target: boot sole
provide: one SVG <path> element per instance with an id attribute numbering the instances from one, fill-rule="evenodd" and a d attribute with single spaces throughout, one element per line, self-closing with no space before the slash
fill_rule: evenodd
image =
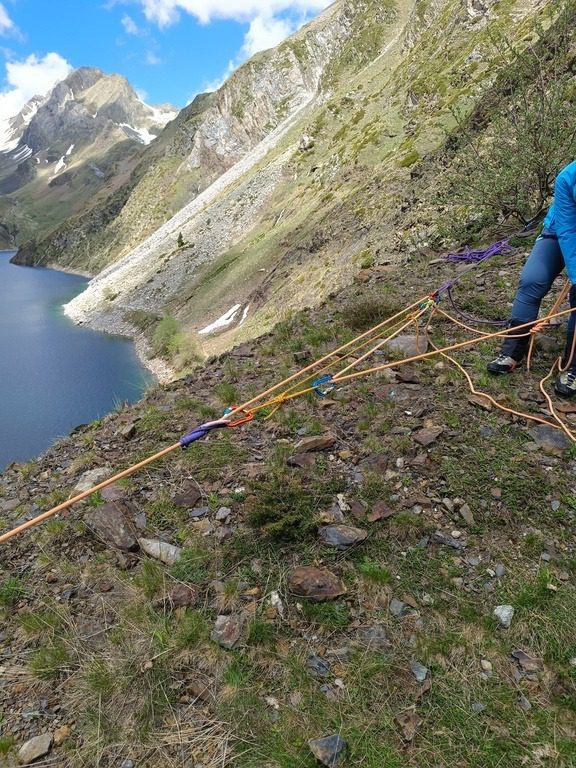
<path id="1" fill-rule="evenodd" d="M 488 366 L 487 367 L 487 372 L 493 375 L 500 376 L 510 375 L 511 374 L 518 369 L 518 365 L 508 370 L 505 370 L 493 369 Z"/>

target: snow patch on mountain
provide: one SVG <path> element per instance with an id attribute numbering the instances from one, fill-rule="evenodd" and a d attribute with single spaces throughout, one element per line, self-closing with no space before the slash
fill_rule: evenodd
<path id="1" fill-rule="evenodd" d="M 151 133 L 145 128 L 135 128 L 126 123 L 120 123 L 119 125 L 124 131 L 128 138 L 135 139 L 145 145 L 149 145 L 157 136 Z"/>
<path id="2" fill-rule="evenodd" d="M 241 304 L 235 305 L 217 320 L 206 327 L 198 331 L 199 335 L 205 335 L 226 327 L 232 323 L 241 307 Z"/>
<path id="3" fill-rule="evenodd" d="M 55 168 L 54 172 L 53 177 L 57 175 L 62 169 L 66 167 L 65 160 L 65 156 L 62 156 L 59 160 Z"/>
<path id="4" fill-rule="evenodd" d="M 19 162 L 24 160 L 30 157 L 33 153 L 33 151 L 28 145 L 24 144 L 23 146 L 19 148 L 17 152 L 13 156 L 12 160 Z"/>

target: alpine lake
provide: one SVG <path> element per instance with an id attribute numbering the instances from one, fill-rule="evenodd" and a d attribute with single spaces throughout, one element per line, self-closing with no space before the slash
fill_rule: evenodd
<path id="1" fill-rule="evenodd" d="M 76 427 L 102 417 L 124 403 L 132 403 L 140 399 L 146 387 L 154 383 L 154 377 L 141 364 L 129 339 L 102 333 L 74 325 L 64 314 L 62 306 L 83 290 L 88 282 L 86 278 L 49 269 L 14 266 L 9 261 L 15 252 L 0 251 L 0 473 L 11 461 L 24 462 L 36 457 L 47 449 L 57 438 L 67 435 Z"/>

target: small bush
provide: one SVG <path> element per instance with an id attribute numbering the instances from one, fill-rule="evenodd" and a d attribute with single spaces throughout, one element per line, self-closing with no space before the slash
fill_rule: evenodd
<path id="1" fill-rule="evenodd" d="M 22 582 L 16 577 L 9 577 L 0 587 L 0 605 L 6 607 L 11 607 L 21 599 L 27 592 L 26 588 Z"/>
<path id="2" fill-rule="evenodd" d="M 357 566 L 358 571 L 363 575 L 366 580 L 378 584 L 388 584 L 391 580 L 391 574 L 389 570 L 381 566 L 380 564 L 365 557 L 362 562 L 358 563 Z"/>
<path id="3" fill-rule="evenodd" d="M 0 755 L 4 755 L 8 753 L 13 747 L 16 741 L 10 736 L 2 736 L 0 739 Z"/>
<path id="4" fill-rule="evenodd" d="M 329 629 L 340 629 L 348 626 L 350 619 L 349 611 L 345 604 L 336 602 L 328 603 L 312 603 L 304 602 L 302 606 L 302 611 L 305 619 L 311 623 L 319 625 Z"/>
<path id="5" fill-rule="evenodd" d="M 255 617 L 250 624 L 249 627 L 248 643 L 252 645 L 270 646 L 274 644 L 275 634 L 275 629 L 273 625 Z"/>
<path id="6" fill-rule="evenodd" d="M 299 479 L 289 477 L 280 479 L 273 478 L 254 483 L 254 495 L 249 497 L 245 507 L 250 525 L 260 530 L 268 536 L 274 539 L 285 540 L 300 540 L 310 534 L 315 526 L 315 518 L 318 507 L 314 494 L 303 486 Z"/>
<path id="7" fill-rule="evenodd" d="M 181 648 L 194 646 L 201 640 L 207 636 L 208 630 L 208 625 L 205 619 L 200 612 L 188 610 L 178 623 L 176 630 L 176 643 Z"/>
<path id="8" fill-rule="evenodd" d="M 33 653 L 30 659 L 29 666 L 33 675 L 42 679 L 54 679 L 61 675 L 65 669 L 69 666 L 69 658 L 65 647 L 59 644 L 55 644 L 44 648 L 40 648 Z"/>
<path id="9" fill-rule="evenodd" d="M 343 313 L 345 322 L 352 330 L 363 331 L 373 327 L 381 323 L 398 312 L 400 307 L 391 303 L 384 297 L 366 297 L 351 303 L 346 306 Z"/>

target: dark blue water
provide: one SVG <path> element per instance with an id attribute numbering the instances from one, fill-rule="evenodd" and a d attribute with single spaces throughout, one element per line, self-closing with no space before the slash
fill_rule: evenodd
<path id="1" fill-rule="evenodd" d="M 153 378 L 140 364 L 130 341 L 75 326 L 63 314 L 61 305 L 83 290 L 87 282 L 85 278 L 45 269 L 18 267 L 8 263 L 12 253 L 0 252 L 0 471 L 12 461 L 24 461 L 35 457 L 49 447 L 56 438 L 66 435 L 76 426 L 103 416 L 124 401 L 135 402 Z"/>

